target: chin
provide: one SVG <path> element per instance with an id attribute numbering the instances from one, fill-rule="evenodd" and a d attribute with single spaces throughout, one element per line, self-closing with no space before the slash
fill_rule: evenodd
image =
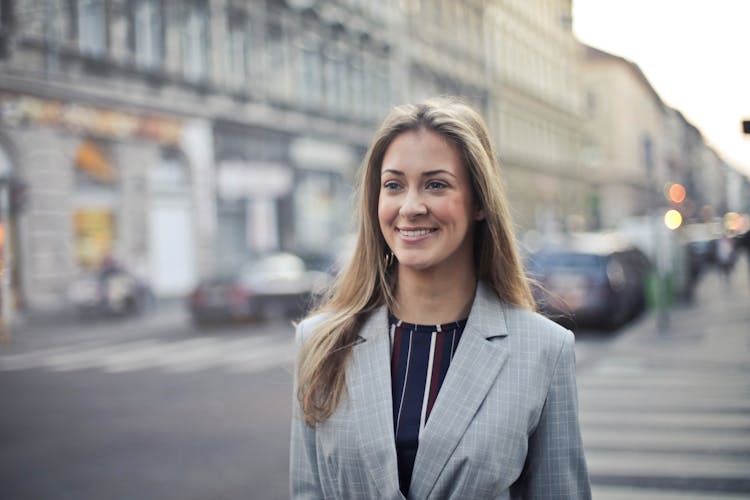
<path id="1" fill-rule="evenodd" d="M 407 268 L 410 270 L 418 271 L 422 271 L 428 269 L 434 265 L 430 262 L 412 260 L 406 259 L 408 260 L 399 260 L 399 267 L 403 268 Z"/>

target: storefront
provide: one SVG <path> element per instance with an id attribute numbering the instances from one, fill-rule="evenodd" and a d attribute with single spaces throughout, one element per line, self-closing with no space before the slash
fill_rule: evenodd
<path id="1" fill-rule="evenodd" d="M 17 178 L 10 152 L 4 143 L 4 138 L 0 135 L 0 336 L 4 335 L 5 331 L 4 326 L 11 321 L 13 313 L 18 307 L 21 295 L 18 286 L 18 260 L 20 256 L 17 249 L 17 212 L 21 209 L 19 196 L 26 196 L 17 190 L 26 188 Z"/>
<path id="2" fill-rule="evenodd" d="M 106 258 L 113 258 L 150 284 L 158 296 L 177 296 L 186 294 L 197 279 L 197 237 L 194 230 L 195 210 L 195 188 L 190 161 L 180 150 L 183 124 L 179 119 L 157 114 L 139 114 L 93 105 L 86 105 L 5 93 L 0 95 L 0 121 L 17 157 L 16 174 L 27 182 L 29 204 L 18 220 L 18 254 L 24 256 L 15 282 L 31 310 L 58 310 L 66 307 L 66 290 L 71 280 L 82 273 L 95 272 Z"/>
<path id="3" fill-rule="evenodd" d="M 294 196 L 294 210 L 296 245 L 300 252 L 306 255 L 327 258 L 336 258 L 342 250 L 347 234 L 353 231 L 353 199 L 352 180 L 358 160 L 354 147 L 307 137 L 296 138 L 291 145 L 290 154 L 293 163 L 297 169 L 297 179 Z"/>
<path id="4" fill-rule="evenodd" d="M 252 256 L 280 249 L 289 249 L 291 243 L 287 234 L 293 222 L 288 215 L 288 207 L 295 180 L 294 172 L 288 162 L 288 136 L 283 133 L 259 128 L 219 122 L 214 129 L 216 146 L 217 250 L 220 255 L 216 272 L 229 271 L 235 269 Z"/>

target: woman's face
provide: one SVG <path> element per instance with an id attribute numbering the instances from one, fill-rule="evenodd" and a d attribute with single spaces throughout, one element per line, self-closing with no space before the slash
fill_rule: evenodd
<path id="1" fill-rule="evenodd" d="M 383 158 L 378 206 L 378 217 L 381 230 L 386 242 L 397 258 L 400 267 L 417 271 L 454 270 L 463 270 L 467 264 L 472 266 L 473 250 L 473 224 L 484 217 L 473 200 L 469 173 L 463 164 L 456 148 L 439 134 L 431 131 L 420 130 L 402 133 L 392 141 Z"/>

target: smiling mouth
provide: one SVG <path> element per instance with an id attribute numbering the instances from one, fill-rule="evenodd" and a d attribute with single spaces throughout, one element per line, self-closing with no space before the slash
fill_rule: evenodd
<path id="1" fill-rule="evenodd" d="M 438 230 L 434 228 L 427 228 L 425 229 L 412 229 L 414 230 L 399 229 L 399 233 L 403 236 L 410 237 L 414 237 L 423 236 L 432 233 Z"/>

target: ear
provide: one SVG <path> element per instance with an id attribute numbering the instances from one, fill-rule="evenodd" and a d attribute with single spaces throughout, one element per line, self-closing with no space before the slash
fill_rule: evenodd
<path id="1" fill-rule="evenodd" d="M 478 209 L 475 214 L 475 221 L 480 221 L 485 219 L 485 214 L 483 209 Z"/>

